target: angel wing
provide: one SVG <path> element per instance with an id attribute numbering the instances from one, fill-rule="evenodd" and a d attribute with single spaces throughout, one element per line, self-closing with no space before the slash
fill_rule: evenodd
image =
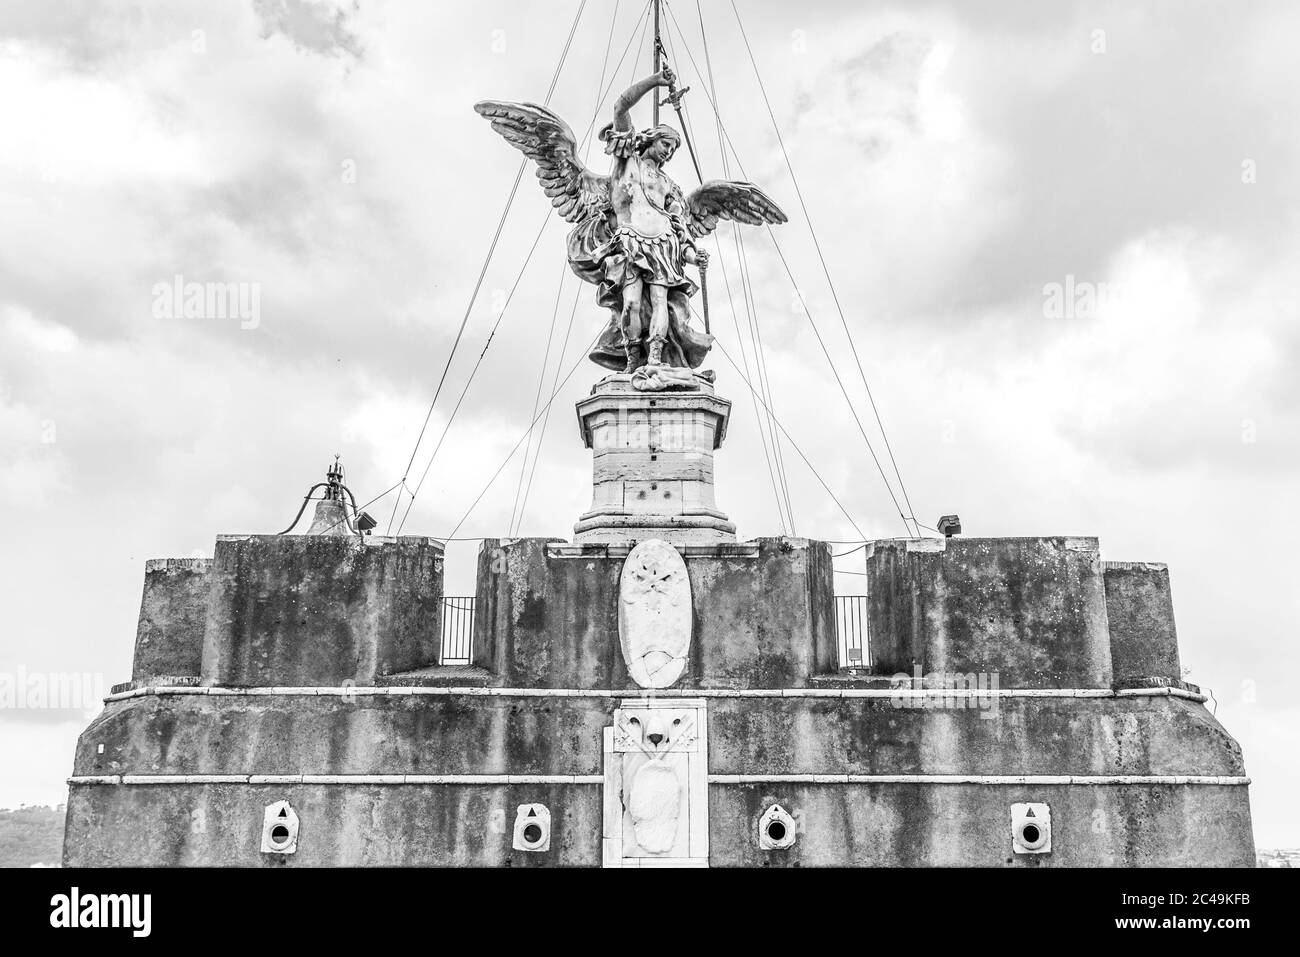
<path id="1" fill-rule="evenodd" d="M 727 219 L 750 225 L 785 223 L 789 218 L 759 187 L 747 182 L 713 180 L 704 183 L 684 199 L 686 223 L 691 235 L 696 238 L 707 235 L 715 229 L 719 219 Z"/>
<path id="2" fill-rule="evenodd" d="M 577 142 L 572 130 L 564 120 L 547 108 L 535 104 L 485 100 L 475 104 L 474 110 L 489 120 L 494 130 L 537 164 L 536 174 L 552 204 L 567 222 L 577 223 L 593 213 L 604 211 L 610 204 L 610 176 L 592 173 L 577 156 Z"/>

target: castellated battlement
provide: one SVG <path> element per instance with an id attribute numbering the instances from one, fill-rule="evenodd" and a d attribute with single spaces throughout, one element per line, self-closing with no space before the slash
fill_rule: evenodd
<path id="1" fill-rule="evenodd" d="M 1160 564 L 1102 562 L 1096 539 L 1078 537 L 880 540 L 863 548 L 868 655 L 849 670 L 838 659 L 830 545 L 794 537 L 690 544 L 572 543 L 555 539 L 488 539 L 479 549 L 472 665 L 438 663 L 443 551 L 432 539 L 242 535 L 219 537 L 213 559 L 148 562 L 131 683 L 119 686 L 80 740 L 69 790 L 67 864 L 655 866 L 660 865 L 1251 865 L 1254 851 L 1241 749 L 1180 678 L 1168 570 Z M 293 812 L 291 833 L 265 815 Z"/>
<path id="2" fill-rule="evenodd" d="M 147 561 L 131 681 L 152 683 L 175 677 L 206 686 L 254 687 L 371 684 L 379 677 L 438 664 L 442 584 L 443 545 L 425 537 L 220 535 L 212 559 L 168 559 Z"/>
<path id="3" fill-rule="evenodd" d="M 766 538 L 744 543 L 678 546 L 689 582 L 686 618 L 691 637 L 682 672 L 673 688 L 799 688 L 837 670 L 832 553 L 826 543 L 790 538 Z M 473 663 L 500 677 L 509 686 L 586 689 L 611 688 L 639 691 L 619 647 L 620 578 L 632 548 L 628 545 L 571 545 L 555 539 L 485 540 L 479 551 Z"/>
<path id="4" fill-rule="evenodd" d="M 131 681 L 144 684 L 173 679 L 211 686 L 294 686 L 364 684 L 439 665 L 443 546 L 429 538 L 221 535 L 213 559 L 168 559 L 147 561 Z M 920 672 L 993 674 L 1004 688 L 1182 687 L 1168 569 L 1157 563 L 1102 562 L 1096 538 L 886 539 L 865 548 L 868 653 L 875 676 Z M 679 688 L 806 688 L 838 672 L 831 548 L 824 541 L 778 537 L 743 542 L 677 546 L 690 577 L 692 649 Z M 633 546 L 527 539 L 485 539 L 478 557 L 472 664 L 498 685 L 531 688 L 620 688 L 635 691 L 617 641 L 619 576 Z"/>

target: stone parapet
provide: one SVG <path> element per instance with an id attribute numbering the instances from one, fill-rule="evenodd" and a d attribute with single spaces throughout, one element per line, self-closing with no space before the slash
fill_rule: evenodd
<path id="1" fill-rule="evenodd" d="M 162 676 L 198 676 L 201 665 L 204 627 L 212 561 L 205 558 L 173 558 L 147 560 L 135 645 L 132 673 L 132 681 L 145 681 Z"/>
<path id="2" fill-rule="evenodd" d="M 261 686 L 371 684 L 380 676 L 436 665 L 440 649 L 443 549 L 440 542 L 422 537 L 219 535 L 212 567 L 204 633 L 202 676 L 204 685 Z"/>
<path id="3" fill-rule="evenodd" d="M 1131 686 L 1153 682 L 1181 684 L 1181 671 L 1168 568 L 1160 563 L 1104 562 L 1103 567 L 1112 663 L 1116 683 Z"/>
<path id="4" fill-rule="evenodd" d="M 674 688 L 804 687 L 815 675 L 836 670 L 833 576 L 829 545 L 805 539 L 771 538 L 746 543 L 678 546 L 689 575 L 692 608 L 690 649 L 685 671 Z M 485 540 L 479 552 L 473 663 L 493 673 L 505 684 L 518 687 L 587 688 L 634 688 L 619 646 L 619 581 L 629 545 L 574 544 L 544 539 Z"/>
<path id="5" fill-rule="evenodd" d="M 1082 537 L 964 538 L 877 541 L 868 545 L 866 563 L 871 661 L 875 673 L 930 674 L 982 674 L 995 677 L 1002 688 L 1108 688 L 1113 684 L 1106 594 L 1097 539 Z"/>

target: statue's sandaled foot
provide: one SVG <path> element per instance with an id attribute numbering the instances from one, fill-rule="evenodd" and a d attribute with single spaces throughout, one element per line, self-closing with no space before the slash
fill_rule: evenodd
<path id="1" fill-rule="evenodd" d="M 663 365 L 662 358 L 662 353 L 665 341 L 663 337 L 657 337 L 650 340 L 649 354 L 646 365 L 655 367 Z"/>
<path id="2" fill-rule="evenodd" d="M 633 373 L 643 364 L 642 359 L 642 350 L 639 344 L 629 344 L 625 347 L 626 355 L 626 365 L 624 371 L 625 375 Z"/>

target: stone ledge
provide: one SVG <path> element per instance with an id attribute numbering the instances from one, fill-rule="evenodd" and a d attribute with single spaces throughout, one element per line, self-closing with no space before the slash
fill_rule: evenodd
<path id="1" fill-rule="evenodd" d="M 488 686 L 493 680 L 494 676 L 485 669 L 470 665 L 441 665 L 378 677 L 376 681 L 379 687 L 393 688 L 412 687 L 449 687 L 460 686 L 480 688 Z"/>
<path id="2" fill-rule="evenodd" d="M 1039 695 L 1040 691 L 1053 689 L 971 689 L 927 682 L 925 675 L 919 680 L 911 676 L 901 678 L 876 674 L 853 674 L 846 670 L 838 674 L 817 676 L 812 679 L 812 686 L 818 688 L 841 689 L 926 690 L 952 693 L 969 691 L 974 692 L 1022 691 Z M 1127 676 L 1115 680 L 1110 689 L 1060 689 L 1060 695 L 1077 694 L 1086 690 L 1093 697 L 1108 697 L 1109 693 L 1122 691 L 1136 693 L 1146 690 L 1156 693 L 1161 689 L 1173 689 L 1204 699 L 1200 686 L 1169 676 Z"/>
<path id="3" fill-rule="evenodd" d="M 760 557 L 760 545 L 758 539 L 745 542 L 723 542 L 703 544 L 691 544 L 674 546 L 684 559 L 699 558 L 726 558 L 751 559 Z M 547 556 L 557 558 L 626 558 L 634 546 L 630 544 L 598 543 L 572 543 L 547 544 Z M 806 548 L 811 544 L 809 539 L 789 539 L 793 548 Z"/>
<path id="4" fill-rule="evenodd" d="M 870 774 L 774 774 L 770 775 L 712 774 L 707 777 L 710 785 L 791 783 L 808 784 L 897 784 L 1013 786 L 1018 785 L 1061 786 L 1171 785 L 1247 786 L 1252 782 L 1247 776 L 1183 775 L 1014 775 Z"/>
<path id="5" fill-rule="evenodd" d="M 88 775 L 70 777 L 65 782 L 71 786 L 83 785 L 126 786 L 203 785 L 209 784 L 232 785 L 433 785 L 604 784 L 604 774 L 398 774 L 178 774 L 174 775 L 144 774 Z"/>
<path id="6" fill-rule="evenodd" d="M 161 687 L 198 687 L 201 679 L 198 675 L 191 676 L 152 676 L 112 685 L 109 692 L 114 695 L 146 688 Z"/>
<path id="7" fill-rule="evenodd" d="M 173 571 L 205 571 L 212 566 L 212 558 L 162 558 L 145 560 L 145 573 L 160 571 L 168 572 Z"/>
<path id="8" fill-rule="evenodd" d="M 216 542 L 269 541 L 289 539 L 311 543 L 330 543 L 346 536 L 322 536 L 266 534 L 256 533 L 226 533 L 216 535 Z M 403 536 L 351 535 L 346 537 L 366 546 L 375 546 L 399 543 L 416 543 L 435 547 L 441 550 L 445 549 L 442 540 L 426 536 Z"/>
<path id="9" fill-rule="evenodd" d="M 693 698 L 912 698 L 916 699 L 962 697 L 1012 699 L 1111 699 L 1133 697 L 1173 697 L 1203 704 L 1208 698 L 1198 691 L 1166 686 L 1122 689 L 999 689 L 901 688 L 862 686 L 762 689 L 687 688 L 643 691 L 639 695 L 637 689 L 576 689 L 522 688 L 476 685 L 405 684 L 392 686 L 320 687 L 216 687 L 150 686 L 112 693 L 103 700 L 107 703 L 149 696 L 230 696 L 275 697 L 280 696 L 363 697 L 408 695 L 522 697 L 552 698 L 557 697 L 614 698 L 648 701 L 657 700 L 676 702 Z"/>
<path id="10" fill-rule="evenodd" d="M 1171 676 L 1157 675 L 1153 676 L 1129 676 L 1117 677 L 1112 685 L 1115 690 L 1127 690 L 1151 688 L 1173 688 L 1197 694 L 1202 693 L 1199 686 Z"/>
<path id="11" fill-rule="evenodd" d="M 1112 561 L 1102 561 L 1103 570 L 1128 570 L 1151 571 L 1167 571 L 1168 567 L 1166 563 L 1152 562 Z"/>
<path id="12" fill-rule="evenodd" d="M 188 774 L 168 775 L 146 774 L 72 776 L 66 780 L 68 785 L 139 786 L 227 784 L 258 785 L 469 785 L 548 784 L 604 784 L 604 774 L 496 774 L 464 775 L 377 774 L 327 775 L 295 774 Z M 1195 786 L 1250 786 L 1251 778 L 1244 776 L 1185 775 L 954 775 L 932 774 L 710 774 L 707 782 L 712 785 L 785 784 L 901 784 L 1005 786 L 1010 785 L 1067 786 L 1168 785 Z"/>

